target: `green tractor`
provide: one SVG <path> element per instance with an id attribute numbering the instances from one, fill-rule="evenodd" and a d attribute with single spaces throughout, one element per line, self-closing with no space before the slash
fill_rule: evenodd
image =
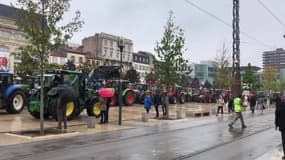
<path id="1" fill-rule="evenodd" d="M 9 72 L 0 72 L 0 109 L 6 109 L 7 112 L 11 114 L 13 114 L 20 113 L 28 103 L 28 95 L 29 85 L 23 84 L 14 84 L 14 74 Z"/>
<path id="2" fill-rule="evenodd" d="M 87 88 L 86 81 L 86 76 L 80 72 L 76 71 L 62 70 L 57 70 L 44 74 L 44 83 L 45 81 L 44 90 L 44 116 L 47 117 L 51 116 L 57 120 L 56 98 L 47 95 L 48 91 L 52 89 L 55 81 L 60 81 L 61 84 L 65 84 L 73 88 L 76 95 L 75 99 L 67 104 L 66 109 L 66 115 L 68 120 L 70 120 L 77 116 L 85 109 L 86 109 L 89 116 L 99 117 L 100 114 L 99 99 L 93 89 Z M 36 118 L 40 118 L 40 86 L 38 82 L 34 88 L 31 92 L 31 96 L 29 106 L 28 104 L 28 109 L 31 115 Z"/>
<path id="3" fill-rule="evenodd" d="M 104 86 L 103 84 L 106 82 L 110 83 L 109 84 L 108 88 L 112 88 L 115 92 L 115 96 L 112 97 L 111 105 L 115 105 L 118 104 L 119 96 L 119 88 L 120 80 L 118 80 L 120 77 L 120 67 L 118 66 L 100 66 L 96 68 L 95 68 L 89 73 L 88 80 L 88 86 L 89 86 L 95 90 L 97 90 Z M 125 80 L 122 80 L 122 101 L 124 105 L 130 106 L 134 104 L 136 99 L 136 93 L 139 91 L 132 88 L 129 81 Z"/>

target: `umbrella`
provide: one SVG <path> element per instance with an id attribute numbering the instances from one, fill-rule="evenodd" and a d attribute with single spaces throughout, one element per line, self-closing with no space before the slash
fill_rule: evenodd
<path id="1" fill-rule="evenodd" d="M 111 88 L 100 88 L 102 89 L 98 90 L 99 95 L 104 98 L 113 97 L 114 95 L 113 89 Z"/>

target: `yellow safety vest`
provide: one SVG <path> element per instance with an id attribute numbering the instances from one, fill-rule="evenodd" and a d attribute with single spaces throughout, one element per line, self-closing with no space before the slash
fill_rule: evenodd
<path id="1" fill-rule="evenodd" d="M 238 97 L 234 99 L 234 111 L 237 112 L 242 112 L 241 100 L 242 99 Z"/>

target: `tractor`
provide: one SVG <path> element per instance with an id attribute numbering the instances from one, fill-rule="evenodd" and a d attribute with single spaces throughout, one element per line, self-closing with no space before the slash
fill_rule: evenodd
<path id="1" fill-rule="evenodd" d="M 118 103 L 119 95 L 119 85 L 120 80 L 118 80 L 120 77 L 120 71 L 119 73 L 120 67 L 118 66 L 100 66 L 97 68 L 92 70 L 89 75 L 88 78 L 88 86 L 89 86 L 95 90 L 97 90 L 105 86 L 109 88 L 113 88 L 115 92 L 115 96 L 113 97 L 112 98 L 111 105 L 115 105 Z M 135 99 L 136 94 L 138 91 L 134 89 L 130 86 L 130 82 L 126 80 L 122 80 L 122 94 L 123 102 L 124 104 L 129 106 L 134 104 L 136 97 Z"/>
<path id="2" fill-rule="evenodd" d="M 181 104 L 185 103 L 185 94 L 184 89 L 180 86 L 176 84 L 175 84 L 173 85 L 172 85 L 167 88 L 168 92 L 169 100 L 170 103 L 175 104 L 177 103 L 177 99 Z"/>
<path id="3" fill-rule="evenodd" d="M 28 102 L 28 95 L 29 85 L 23 84 L 14 84 L 13 78 L 14 80 L 14 74 L 9 72 L 0 72 L 0 92 L 1 90 L 0 97 L 0 109 L 6 109 L 7 112 L 11 114 L 13 114 L 20 113 L 24 108 L 24 106 L 26 106 Z"/>
<path id="4" fill-rule="evenodd" d="M 71 102 L 67 103 L 66 110 L 66 115 L 68 120 L 70 120 L 77 116 L 86 108 L 88 116 L 92 116 L 99 117 L 100 113 L 99 100 L 98 96 L 92 88 L 88 88 L 86 84 L 86 80 L 87 76 L 86 76 L 80 72 L 76 71 L 62 70 L 57 70 L 49 72 L 44 74 L 44 116 L 47 117 L 51 116 L 57 120 L 56 98 L 48 95 L 47 93 L 54 87 L 55 81 L 69 86 L 73 88 L 77 97 Z M 31 95 L 30 102 L 28 106 L 29 111 L 32 116 L 38 119 L 40 116 L 40 85 L 35 83 L 33 90 L 31 91 Z"/>

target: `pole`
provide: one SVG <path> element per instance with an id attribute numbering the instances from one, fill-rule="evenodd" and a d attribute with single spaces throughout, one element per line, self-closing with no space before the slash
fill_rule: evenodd
<path id="1" fill-rule="evenodd" d="M 240 35 L 239 20 L 240 22 L 239 13 L 239 0 L 233 0 L 233 20 L 232 24 L 233 28 L 233 43 L 232 45 L 233 49 L 233 53 L 232 57 L 233 61 L 233 75 L 232 92 L 234 97 L 239 96 L 241 93 L 241 86 L 240 67 Z"/>
<path id="2" fill-rule="evenodd" d="M 41 44 L 40 62 L 40 70 L 41 74 L 39 75 L 41 75 L 40 80 L 41 85 L 40 94 L 41 92 L 40 99 L 40 135 L 44 135 L 44 92 L 43 85 L 44 87 L 43 83 L 44 85 L 43 78 L 43 57 L 44 51 L 43 44 Z M 44 0 L 41 0 L 42 7 L 41 20 L 41 25 L 42 35 L 45 36 L 43 35 L 44 31 Z"/>
<path id="3" fill-rule="evenodd" d="M 119 38 L 118 41 L 118 46 L 120 50 L 120 75 L 119 90 L 119 117 L 118 124 L 121 125 L 122 123 L 122 71 L 123 67 L 122 62 L 122 54 L 124 46 L 123 41 L 123 39 Z"/>

